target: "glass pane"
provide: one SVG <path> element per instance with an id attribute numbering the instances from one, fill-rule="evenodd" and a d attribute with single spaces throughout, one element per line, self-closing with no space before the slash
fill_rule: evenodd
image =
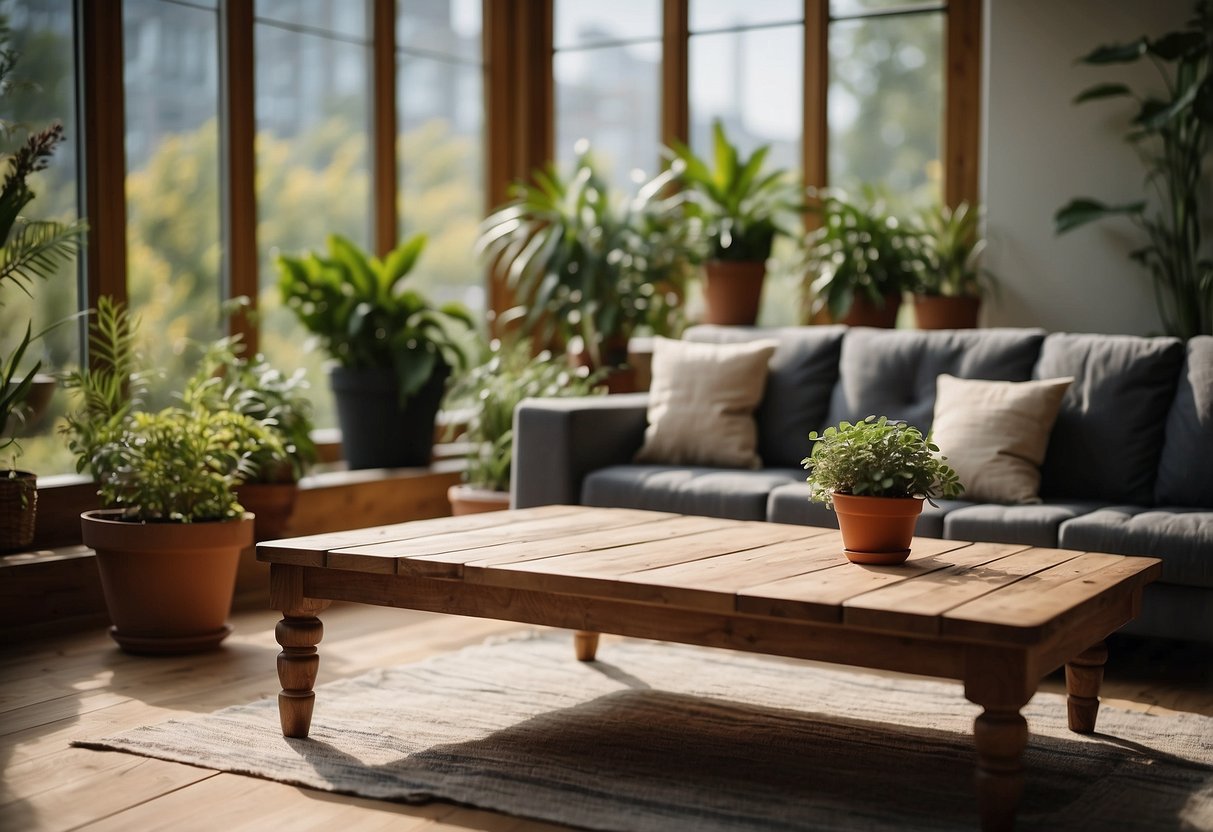
<path id="1" fill-rule="evenodd" d="M 273 259 L 278 252 L 295 253 L 324 249 L 327 234 L 339 232 L 366 249 L 373 243 L 369 165 L 369 47 L 260 24 L 255 27 L 256 71 L 258 241 L 260 261 L 261 348 L 271 362 L 284 371 L 306 367 L 318 427 L 330 427 L 336 423 L 325 367 L 327 355 L 304 331 L 291 312 L 282 308 Z"/>
<path id="2" fill-rule="evenodd" d="M 804 17 L 804 0 L 764 0 L 760 4 L 749 0 L 690 0 L 689 13 L 689 27 L 691 32 L 765 24 L 779 23 L 802 22 Z"/>
<path id="3" fill-rule="evenodd" d="M 868 182 L 885 190 L 895 208 L 929 203 L 940 197 L 943 102 L 943 13 L 843 22 L 830 26 L 829 148 L 830 183 L 849 190 Z"/>
<path id="4" fill-rule="evenodd" d="M 15 85 L 4 91 L 2 117 L 38 132 L 56 122 L 63 124 L 64 136 L 45 170 L 31 175 L 26 181 L 37 197 L 21 211 L 27 219 L 72 222 L 78 215 L 76 188 L 79 171 L 77 163 L 79 129 L 75 118 L 74 57 L 72 7 L 70 0 L 0 0 L 0 12 L 12 29 L 8 45 L 16 54 L 16 64 L 9 80 L 29 82 Z M 10 283 L 0 289 L 0 356 L 7 358 L 20 341 L 29 323 L 36 333 L 76 312 L 79 304 L 76 280 L 76 261 L 74 257 L 46 279 L 29 286 L 32 298 Z M 43 476 L 74 471 L 74 461 L 54 426 L 65 410 L 67 398 L 49 385 L 45 389 L 50 396 L 48 405 L 21 430 L 19 467 Z M 74 322 L 63 322 L 28 348 L 22 375 L 40 360 L 42 373 L 49 373 L 79 363 L 78 328 Z M 0 154 L 6 159 L 29 134 L 21 128 L 9 136 L 0 138 Z M 0 458 L 0 467 L 11 467 L 12 446 Z"/>
<path id="5" fill-rule="evenodd" d="M 875 11 L 895 9 L 899 7 L 918 5 L 914 0 L 830 0 L 830 16 L 838 17 Z"/>
<path id="6" fill-rule="evenodd" d="M 398 112 L 400 133 L 397 145 L 400 174 L 399 204 L 402 236 L 424 232 L 429 240 L 416 268 L 414 286 L 436 302 L 458 300 L 476 312 L 486 309 L 485 273 L 473 251 L 480 217 L 484 216 L 482 68 L 402 55 L 398 59 Z"/>
<path id="7" fill-rule="evenodd" d="M 590 143 L 600 171 L 609 177 L 614 185 L 630 194 L 635 188 L 633 177 L 637 169 L 653 176 L 659 164 L 660 131 L 661 43 L 556 53 L 553 64 L 556 90 L 556 159 L 567 170 L 576 156 L 576 146 L 583 138 Z"/>
<path id="8" fill-rule="evenodd" d="M 482 25 L 480 0 L 410 0 L 397 6 L 397 43 L 399 47 L 460 58 L 479 64 L 481 60 L 481 37 Z"/>
<path id="9" fill-rule="evenodd" d="M 660 39 L 662 32 L 662 0 L 614 0 L 608 4 L 597 0 L 556 0 L 554 11 L 554 46 L 558 49 L 596 44 L 647 39 Z"/>
<path id="10" fill-rule="evenodd" d="M 140 335 L 146 355 L 165 372 L 164 382 L 153 385 L 157 394 L 152 406 L 169 404 L 168 391 L 179 390 L 193 369 L 184 351 L 185 340 L 210 341 L 225 331 L 220 316 L 222 249 L 219 215 L 220 207 L 218 13 L 162 0 L 127 0 L 123 5 L 125 54 L 126 178 L 129 306 L 142 320 Z"/>
<path id="11" fill-rule="evenodd" d="M 801 162 L 803 95 L 803 29 L 799 25 L 746 32 L 691 36 L 689 48 L 689 68 L 691 145 L 700 156 L 712 152 L 711 126 L 714 119 L 721 119 L 729 137 L 746 154 L 763 144 L 772 145 L 767 164 L 799 170 Z"/>
<path id="12" fill-rule="evenodd" d="M 369 26 L 367 20 L 367 3 L 348 0 L 256 0 L 254 14 L 259 21 L 268 21 L 309 28 L 363 40 L 369 39 Z"/>

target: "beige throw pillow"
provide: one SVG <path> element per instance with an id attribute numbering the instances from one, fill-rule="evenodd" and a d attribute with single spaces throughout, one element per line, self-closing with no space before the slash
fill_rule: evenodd
<path id="1" fill-rule="evenodd" d="M 1063 397 L 1073 378 L 1062 378 L 1017 382 L 963 379 L 944 374 L 938 376 L 932 432 L 932 438 L 966 487 L 963 498 L 981 502 L 1020 504 L 1039 503 L 1040 468 Z"/>
<path id="2" fill-rule="evenodd" d="M 726 344 L 679 341 L 658 337 L 654 338 L 648 419 L 644 445 L 636 457 L 637 462 L 756 468 L 762 463 L 756 452 L 757 432 L 753 412 L 762 398 L 768 372 L 768 362 L 777 345 L 772 339 Z"/>

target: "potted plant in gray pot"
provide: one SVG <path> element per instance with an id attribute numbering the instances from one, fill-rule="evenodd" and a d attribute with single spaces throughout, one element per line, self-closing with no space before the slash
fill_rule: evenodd
<path id="1" fill-rule="evenodd" d="M 437 308 L 406 283 L 424 247 L 426 237 L 418 235 L 406 240 L 382 259 L 368 256 L 344 236 L 330 235 L 327 255 L 310 253 L 302 257 L 278 256 L 279 286 L 285 305 L 293 311 L 306 329 L 318 337 L 335 362 L 329 377 L 335 397 L 345 459 L 350 468 L 410 467 L 430 464 L 435 420 L 450 373 L 467 365 L 463 340 L 474 323 L 464 306 L 453 302 Z"/>
<path id="2" fill-rule="evenodd" d="M 686 192 L 686 213 L 702 233 L 702 251 L 698 252 L 704 269 L 705 322 L 715 324 L 754 325 L 757 318 L 766 269 L 776 238 L 783 235 L 793 239 L 799 236 L 798 215 L 804 208 L 801 189 L 786 169 L 763 170 L 770 146 L 761 146 L 746 159 L 741 156 L 736 146 L 730 143 L 719 119 L 713 123 L 713 165 L 700 158 L 686 145 L 675 141 L 669 150 L 679 182 Z"/>
<path id="3" fill-rule="evenodd" d="M 810 499 L 827 504 L 837 515 L 847 558 L 854 563 L 892 565 L 903 563 L 909 556 L 912 535 L 925 498 L 956 498 L 964 491 L 956 473 L 938 453 L 938 448 L 908 423 L 870 416 L 857 423 L 842 422 L 836 427 L 827 427 L 823 433 L 812 432 L 808 438 L 815 444 L 810 455 L 801 462 L 809 472 Z"/>
<path id="4" fill-rule="evenodd" d="M 588 373 L 585 368 L 572 368 L 546 350 L 535 354 L 529 341 L 522 339 L 511 342 L 493 341 L 485 347 L 483 360 L 453 384 L 448 400 L 452 412 L 465 414 L 466 424 L 461 439 L 468 444 L 463 484 L 450 487 L 448 497 L 455 516 L 509 508 L 514 410 L 523 399 L 584 396 L 606 391 L 598 384 L 605 372 Z"/>
<path id="5" fill-rule="evenodd" d="M 980 210 L 963 202 L 953 208 L 940 204 L 922 213 L 918 229 L 920 245 L 919 256 L 912 261 L 917 273 L 913 286 L 915 315 L 918 329 L 943 329 L 976 328 L 983 295 L 994 286 L 988 271 L 981 268 L 981 256 L 987 243 L 980 233 Z"/>
<path id="6" fill-rule="evenodd" d="M 809 209 L 821 215 L 821 224 L 807 235 L 805 242 L 804 316 L 807 321 L 890 328 L 895 325 L 902 292 L 911 288 L 918 273 L 921 243 L 917 231 L 906 226 L 890 213 L 884 201 L 871 188 L 864 188 L 858 200 L 837 189 L 812 189 Z"/>
<path id="7" fill-rule="evenodd" d="M 187 383 L 176 404 L 151 413 L 142 409 L 149 375 L 135 346 L 136 321 L 108 297 L 101 298 L 90 326 L 90 364 L 66 376 L 66 387 L 77 395 L 77 405 L 62 428 L 80 471 L 90 470 L 97 483 L 103 508 L 81 514 L 83 543 L 95 549 L 107 606 L 113 624 L 111 635 L 125 651 L 140 653 L 180 653 L 214 648 L 231 632 L 226 620 L 230 608 L 240 553 L 253 542 L 253 519 L 236 500 L 235 487 L 255 474 L 254 456 L 268 449 L 272 459 L 285 456 L 277 436 L 267 425 L 226 405 L 206 384 Z"/>

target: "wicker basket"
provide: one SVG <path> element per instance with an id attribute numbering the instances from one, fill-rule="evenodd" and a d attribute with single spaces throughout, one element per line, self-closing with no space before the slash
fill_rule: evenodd
<path id="1" fill-rule="evenodd" d="M 34 540 L 37 495 L 35 474 L 23 471 L 0 471 L 0 551 L 27 548 Z"/>

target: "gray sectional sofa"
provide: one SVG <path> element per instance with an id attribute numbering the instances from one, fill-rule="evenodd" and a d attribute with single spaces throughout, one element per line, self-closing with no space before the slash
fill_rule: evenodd
<path id="1" fill-rule="evenodd" d="M 932 424 L 936 377 L 943 372 L 959 377 L 1014 381 L 1065 376 L 1075 377 L 1052 432 L 1042 474 L 1040 505 L 998 505 L 949 500 L 926 506 L 917 528 L 918 535 L 1161 557 L 1164 563 L 1162 579 L 1147 589 L 1141 616 L 1131 628 L 1145 634 L 1213 642 L 1213 337 L 1178 339 L 1055 333 L 1022 328 L 927 332 L 836 327 L 765 329 L 701 326 L 687 331 L 686 339 L 717 342 L 776 337 L 780 343 L 771 360 L 764 398 L 755 414 L 762 470 L 742 470 L 632 463 L 645 432 L 647 393 L 578 399 L 527 400 L 515 412 L 514 507 L 559 503 L 642 508 L 741 519 L 835 526 L 834 516 L 822 504 L 810 503 L 800 460 L 809 452 L 808 432 L 874 414 L 904 419 L 927 432 Z"/>

